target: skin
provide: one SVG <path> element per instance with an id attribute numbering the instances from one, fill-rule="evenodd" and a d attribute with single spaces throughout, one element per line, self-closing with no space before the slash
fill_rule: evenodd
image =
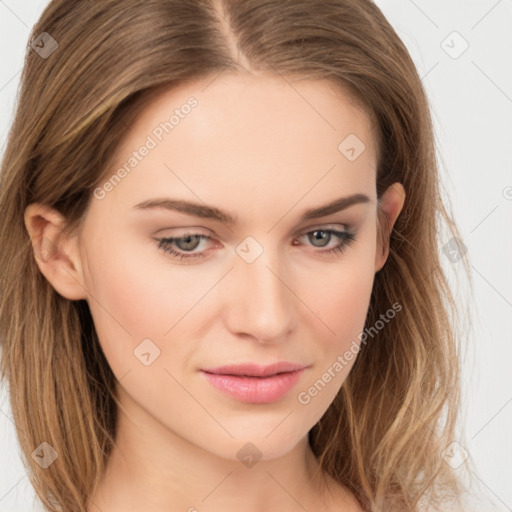
<path id="1" fill-rule="evenodd" d="M 307 405 L 298 402 L 298 393 L 311 387 L 363 331 L 375 274 L 385 263 L 389 252 L 377 242 L 376 154 L 368 117 L 340 90 L 327 83 L 315 81 L 286 82 L 280 76 L 224 73 L 214 80 L 210 78 L 167 90 L 148 104 L 119 148 L 116 165 L 121 166 L 162 121 L 194 95 L 199 104 L 102 199 L 92 199 L 80 231 L 67 238 L 61 234 L 66 221 L 59 213 L 40 204 L 29 205 L 24 220 L 34 245 L 40 270 L 59 293 L 70 300 L 86 299 L 104 352 L 117 380 L 121 405 L 117 441 L 104 479 L 90 500 L 89 512 L 140 511 L 198 511 L 361 510 L 349 491 L 321 473 L 307 441 L 307 434 L 331 404 L 356 359 L 351 360 Z M 218 392 L 204 378 L 198 369 L 246 361 L 267 364 L 280 360 L 308 364 L 296 386 L 283 399 L 271 404 L 245 404 Z M 215 206 L 239 218 L 236 225 L 162 209 L 137 210 L 133 206 L 147 199 L 171 197 Z M 355 193 L 366 194 L 371 200 L 321 218 L 299 221 L 304 211 Z M 155 238 L 184 236 L 188 231 L 212 237 L 195 243 L 172 245 L 175 250 L 204 253 L 206 257 L 179 261 L 159 247 Z M 398 182 L 380 198 L 391 228 L 403 206 L 406 192 Z M 311 233 L 328 228 L 357 231 L 356 238 L 342 253 L 321 254 L 343 242 L 334 234 L 319 242 Z M 356 134 L 367 148 L 352 162 L 337 147 L 349 134 Z M 133 353 L 148 337 L 160 349 L 160 355 L 147 367 Z M 235 251 L 249 235 L 264 251 L 250 264 Z M 248 441 L 257 447 L 263 458 L 250 468 L 241 463 L 236 454 Z M 103 183 L 119 168 L 114 166 Z"/>

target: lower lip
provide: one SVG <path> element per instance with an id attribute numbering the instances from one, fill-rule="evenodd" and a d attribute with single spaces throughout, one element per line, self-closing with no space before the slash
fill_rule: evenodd
<path id="1" fill-rule="evenodd" d="M 203 371 L 201 372 L 213 386 L 233 398 L 242 402 L 253 403 L 270 403 L 275 402 L 284 397 L 297 383 L 304 369 L 283 373 L 267 377 L 255 377 L 239 376 L 207 373 Z"/>

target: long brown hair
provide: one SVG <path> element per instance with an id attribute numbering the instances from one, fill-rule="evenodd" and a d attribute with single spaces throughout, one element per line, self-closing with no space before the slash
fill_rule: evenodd
<path id="1" fill-rule="evenodd" d="M 439 243 L 461 239 L 441 195 L 433 129 L 426 93 L 408 51 L 380 10 L 369 0 L 187 0 L 110 0 L 79 2 L 51 1 L 32 30 L 21 80 L 17 108 L 2 163 L 0 199 L 0 304 L 1 378 L 9 380 L 11 409 L 31 483 L 48 511 L 69 510 L 86 512 L 88 497 L 101 478 L 115 437 L 117 401 L 114 376 L 102 352 L 86 300 L 70 301 L 59 295 L 39 271 L 23 219 L 26 206 L 40 202 L 60 212 L 68 221 L 66 232 L 74 231 L 85 214 L 95 186 L 103 178 L 132 119 L 154 92 L 183 82 L 248 67 L 306 79 L 329 80 L 350 93 L 373 119 L 378 144 L 377 197 L 395 182 L 403 183 L 408 197 L 390 236 L 388 261 L 376 275 L 366 325 L 372 327 L 395 301 L 402 306 L 400 313 L 362 347 L 353 368 L 327 412 L 309 433 L 309 442 L 323 469 L 352 491 L 367 511 L 416 511 L 427 496 L 430 506 L 439 506 L 444 498 L 462 492 L 461 483 L 443 454 L 457 436 L 460 396 L 457 309 L 443 270 Z M 45 470 L 30 455 L 44 441 L 58 453 L 58 459 Z M 460 257 L 469 275 L 467 262 L 461 250 Z"/>

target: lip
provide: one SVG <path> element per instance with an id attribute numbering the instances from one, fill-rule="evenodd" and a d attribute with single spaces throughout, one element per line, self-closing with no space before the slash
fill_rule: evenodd
<path id="1" fill-rule="evenodd" d="M 201 372 L 212 386 L 230 397 L 242 402 L 251 403 L 273 403 L 284 397 L 297 383 L 306 367 L 306 365 L 287 362 L 281 362 L 265 366 L 248 363 L 211 368 L 201 369 Z"/>
<path id="2" fill-rule="evenodd" d="M 264 366 L 251 363 L 243 363 L 202 369 L 202 371 L 214 374 L 242 376 L 257 377 L 266 377 L 275 375 L 279 373 L 288 372 L 292 372 L 303 369 L 307 365 L 283 361 Z"/>

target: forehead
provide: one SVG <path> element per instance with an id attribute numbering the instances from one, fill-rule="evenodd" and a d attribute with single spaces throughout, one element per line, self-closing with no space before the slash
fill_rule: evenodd
<path id="1" fill-rule="evenodd" d="M 303 207 L 343 195 L 365 192 L 370 195 L 374 192 L 376 163 L 371 121 L 343 90 L 326 81 L 291 80 L 275 75 L 247 75 L 222 73 L 218 76 L 182 84 L 162 91 L 148 102 L 131 125 L 129 132 L 120 145 L 115 164 L 106 175 L 106 180 L 123 165 L 129 170 L 122 182 L 109 194 L 110 198 L 122 201 L 129 198 L 132 203 L 167 195 L 197 200 L 222 206 L 227 200 L 234 211 L 278 204 L 282 208 L 306 197 Z M 134 152 L 146 146 L 143 158 L 130 162 Z"/>

